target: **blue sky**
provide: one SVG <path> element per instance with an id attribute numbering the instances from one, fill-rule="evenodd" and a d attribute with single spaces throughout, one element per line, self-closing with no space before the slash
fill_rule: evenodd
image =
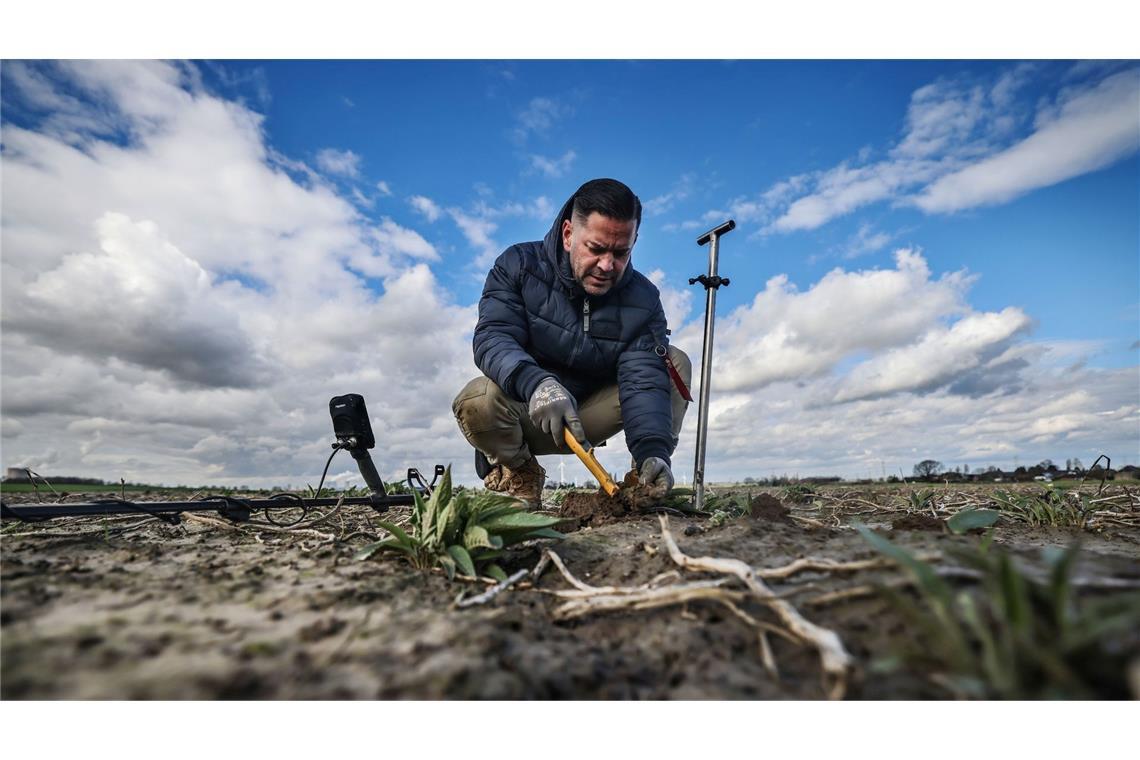
<path id="1" fill-rule="evenodd" d="M 361 213 L 411 220 L 406 194 L 428 196 L 441 206 L 471 207 L 486 193 L 500 202 L 527 203 L 538 194 L 557 206 L 579 179 L 615 175 L 637 189 L 644 199 L 669 198 L 661 213 L 647 215 L 638 251 L 677 283 L 702 269 L 702 252 L 693 244 L 711 210 L 731 208 L 732 199 L 753 197 L 791 176 L 878 161 L 902 140 L 912 94 L 929 85 L 986 91 L 1024 67 L 1008 105 L 990 115 L 1015 120 L 1000 146 L 1028 135 L 1038 102 L 1127 66 L 1120 64 L 1074 66 L 1071 62 L 726 61 L 320 62 L 227 62 L 225 77 L 207 77 L 263 108 L 271 144 L 290 156 L 312 157 L 332 145 L 357 155 L 359 175 L 341 186 L 361 190 L 376 202 Z M 1128 348 L 1136 338 L 1138 265 L 1137 154 L 1134 149 L 1108 166 L 1016 194 L 1011 200 L 934 214 L 889 201 L 870 203 L 809 230 L 769 234 L 755 221 L 741 221 L 741 232 L 726 240 L 724 265 L 740 282 L 758 285 L 774 272 L 804 287 L 837 265 L 857 259 L 860 266 L 889 265 L 895 245 L 919 245 L 934 269 L 966 268 L 983 275 L 972 291 L 972 304 L 983 309 L 1015 304 L 1033 311 L 1040 337 L 1082 339 L 1094 336 L 1111 342 L 1090 361 L 1118 366 L 1135 360 Z M 496 231 L 502 243 L 537 237 L 544 227 L 517 216 L 503 220 Z M 462 301 L 474 298 L 480 283 L 453 270 L 439 272 Z M 462 255 L 466 243 L 457 228 L 435 225 L 430 239 Z M 728 309 L 751 300 L 748 287 L 719 295 Z M 385 197 L 373 187 L 380 180 L 401 191 Z"/>
<path id="2" fill-rule="evenodd" d="M 388 470 L 453 461 L 461 478 L 471 477 L 468 450 L 450 418 L 449 400 L 474 371 L 468 342 L 482 280 L 493 257 L 512 242 L 541 238 L 564 199 L 586 178 L 616 176 L 640 194 L 646 210 L 633 262 L 660 286 L 676 343 L 699 360 L 703 292 L 686 285 L 708 262 L 695 237 L 728 217 L 739 227 L 723 240 L 721 271 L 733 284 L 720 291 L 709 461 L 713 479 L 786 473 L 879 477 L 929 457 L 954 465 L 1006 466 L 1108 453 L 1119 463 L 1140 460 L 1140 210 L 1140 71 L 1134 61 L 242 61 L 209 62 L 3 62 L 4 465 L 165 482 L 295 483 L 318 474 L 331 394 L 362 392 L 382 433 L 377 457 Z M 691 470 L 693 409 L 676 458 L 679 474 Z M 617 471 L 628 454 L 616 439 L 602 461 Z"/>

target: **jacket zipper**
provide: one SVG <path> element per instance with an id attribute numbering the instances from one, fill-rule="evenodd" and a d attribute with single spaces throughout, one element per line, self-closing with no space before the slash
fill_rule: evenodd
<path id="1" fill-rule="evenodd" d="M 588 298 L 584 298 L 583 303 L 583 332 L 589 333 L 590 329 L 590 302 Z"/>

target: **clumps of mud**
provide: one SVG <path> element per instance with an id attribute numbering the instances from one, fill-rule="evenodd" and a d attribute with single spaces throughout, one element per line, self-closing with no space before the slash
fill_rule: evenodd
<path id="1" fill-rule="evenodd" d="M 636 470 L 630 470 L 620 484 L 620 489 L 612 498 L 601 489 L 595 493 L 570 492 L 565 498 L 559 510 L 559 516 L 565 519 L 566 523 L 559 526 L 560 530 L 570 531 L 589 526 L 595 527 L 641 515 L 662 502 L 666 497 L 665 489 L 640 484 Z"/>
<path id="2" fill-rule="evenodd" d="M 895 520 L 891 524 L 891 531 L 899 531 L 903 530 L 916 531 L 944 532 L 945 525 L 942 520 L 932 516 L 921 513 L 910 513 L 900 518 Z"/>
<path id="3" fill-rule="evenodd" d="M 762 493 L 753 498 L 749 505 L 749 514 L 751 518 L 765 521 L 791 523 L 790 509 L 777 498 L 771 495 Z"/>

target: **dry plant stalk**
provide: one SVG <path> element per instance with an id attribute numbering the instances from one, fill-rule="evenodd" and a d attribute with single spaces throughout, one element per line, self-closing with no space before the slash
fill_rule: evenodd
<path id="1" fill-rule="evenodd" d="M 585 583 L 574 576 L 556 553 L 548 549 L 544 553 L 574 589 L 546 592 L 568 601 L 553 611 L 557 619 L 572 619 L 596 612 L 649 609 L 701 600 L 715 601 L 723 605 L 735 616 L 757 630 L 761 660 L 773 678 L 778 678 L 778 670 L 766 634 L 773 633 L 797 644 L 812 644 L 819 652 L 829 698 L 838 699 L 844 695 L 849 671 L 854 662 L 836 633 L 818 626 L 803 618 L 795 608 L 763 583 L 761 577 L 784 578 L 805 570 L 844 572 L 883 566 L 892 563 L 878 559 L 844 563 L 810 558 L 801 559 L 782 567 L 757 570 L 739 560 L 706 557 L 692 558 L 681 552 L 669 529 L 668 516 L 660 515 L 663 539 L 674 562 L 683 569 L 720 573 L 726 577 L 662 586 L 656 585 L 670 574 L 659 575 L 649 583 L 635 587 L 596 587 Z M 749 599 L 768 605 L 782 621 L 786 629 L 756 619 L 738 606 Z M 723 588 L 732 579 L 743 581 L 748 592 Z"/>
<path id="2" fill-rule="evenodd" d="M 768 605 L 794 635 L 817 648 L 824 673 L 832 679 L 828 698 L 841 699 L 845 691 L 848 672 L 854 661 L 835 632 L 816 625 L 807 620 L 788 602 L 780 598 L 765 585 L 751 566 L 737 559 L 705 557 L 695 558 L 685 555 L 679 548 L 669 529 L 668 517 L 661 515 L 660 520 L 663 539 L 674 562 L 683 568 L 731 575 L 741 580 L 757 599 Z"/>

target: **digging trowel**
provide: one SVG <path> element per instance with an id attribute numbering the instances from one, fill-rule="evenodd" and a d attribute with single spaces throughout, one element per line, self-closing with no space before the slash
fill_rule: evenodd
<path id="1" fill-rule="evenodd" d="M 607 495 L 612 496 L 617 494 L 619 487 L 597 460 L 593 452 L 593 446 L 587 452 L 573 435 L 568 428 L 563 428 L 566 443 L 588 469 L 598 480 Z"/>

